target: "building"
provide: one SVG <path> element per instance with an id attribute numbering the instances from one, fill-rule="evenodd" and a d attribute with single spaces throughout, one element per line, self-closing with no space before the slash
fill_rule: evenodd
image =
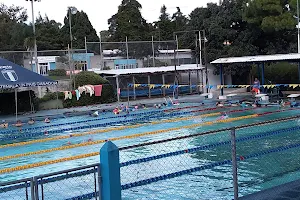
<path id="1" fill-rule="evenodd" d="M 35 59 L 32 60 L 32 65 L 30 59 L 25 59 L 24 62 L 24 67 L 37 73 L 42 75 L 47 76 L 49 71 L 51 70 L 60 69 L 65 69 L 66 71 L 70 71 L 69 58 L 68 54 L 67 54 L 63 56 L 38 56 L 38 64 L 36 67 L 35 63 Z M 91 59 L 94 55 L 94 53 L 74 53 L 72 57 L 75 66 L 75 70 L 82 71 L 87 71 L 87 70 L 92 68 L 91 65 Z"/>
<path id="2" fill-rule="evenodd" d="M 191 64 L 195 63 L 193 58 L 192 51 L 191 49 L 180 49 L 176 50 L 158 50 L 158 53 L 155 57 L 155 59 L 161 62 L 166 63 L 168 64 L 166 65 L 172 65 L 177 64 L 175 65 L 187 64 Z M 176 62 L 173 61 L 176 60 Z"/>

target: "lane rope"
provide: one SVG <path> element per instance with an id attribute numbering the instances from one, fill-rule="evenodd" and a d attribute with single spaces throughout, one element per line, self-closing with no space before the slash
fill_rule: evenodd
<path id="1" fill-rule="evenodd" d="M 145 120 L 155 119 L 158 117 L 156 116 L 145 116 L 145 117 L 130 119 L 119 121 L 108 122 L 106 123 L 94 124 L 90 125 L 90 124 L 82 126 L 77 127 L 65 128 L 53 130 L 47 130 L 40 132 L 34 132 L 28 133 L 26 132 L 21 134 L 17 134 L 1 137 L 0 140 L 4 141 L 17 139 L 24 138 L 33 137 L 41 135 L 44 135 L 46 131 L 47 133 L 48 134 L 61 133 L 65 131 L 70 131 L 86 129 L 93 128 L 105 127 L 108 126 L 117 125 L 121 123 L 137 122 Z M 171 117 L 193 113 L 200 112 L 209 111 L 219 109 L 217 108 L 209 108 L 205 109 L 197 110 L 175 113 L 165 114 L 159 117 Z"/>
<path id="2" fill-rule="evenodd" d="M 203 115 L 187 117 L 173 119 L 157 121 L 141 124 L 130 125 L 117 127 L 110 128 L 106 129 L 102 129 L 85 132 L 80 133 L 76 133 L 68 135 L 59 136 L 48 138 L 39 139 L 22 142 L 14 143 L 10 144 L 0 145 L 0 149 L 3 148 L 21 146 L 32 144 L 58 140 L 67 139 L 71 137 L 82 137 L 82 136 L 98 134 L 103 133 L 114 131 L 118 131 L 123 130 L 130 128 L 136 128 L 149 125 L 159 124 L 164 123 L 168 123 L 180 121 L 187 120 L 204 117 L 211 117 L 215 116 L 220 115 L 221 112 L 214 112 L 216 113 L 201 114 Z M 228 111 L 227 113 L 231 113 L 238 112 L 247 111 L 255 109 L 256 108 L 247 108 L 249 109 L 244 109 Z"/>
<path id="3" fill-rule="evenodd" d="M 204 107 L 202 106 L 185 106 L 187 107 L 183 107 L 171 109 L 157 110 L 145 112 L 135 113 L 131 113 L 128 115 L 120 115 L 108 117 L 100 118 L 85 120 L 78 121 L 72 122 L 61 123 L 48 125 L 35 127 L 25 128 L 21 130 L 24 132 L 29 132 L 33 130 L 55 127 L 59 126 L 72 125 L 80 123 L 85 123 L 97 121 L 100 121 L 108 119 L 113 119 L 127 117 L 140 116 L 154 114 L 166 112 L 169 112 L 179 110 L 193 108 Z M 4 131 L 0 131 L 0 134 L 6 134 L 15 133 L 19 133 L 19 130 L 6 130 Z"/>

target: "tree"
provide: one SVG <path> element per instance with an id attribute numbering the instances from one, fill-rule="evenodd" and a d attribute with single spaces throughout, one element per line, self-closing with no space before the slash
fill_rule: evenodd
<path id="1" fill-rule="evenodd" d="M 59 49 L 63 49 L 63 42 L 60 36 L 60 30 L 61 24 L 56 22 L 55 20 L 50 20 L 46 15 L 43 19 L 41 15 L 39 15 L 36 21 L 36 27 L 37 45 L 39 50 L 48 50 Z"/>
<path id="2" fill-rule="evenodd" d="M 85 47 L 85 36 L 89 42 L 98 42 L 99 40 L 96 31 L 93 27 L 86 13 L 82 11 L 81 12 L 77 12 L 76 14 L 71 16 L 72 33 L 73 37 L 73 48 L 76 49 L 84 49 Z M 70 38 L 69 27 L 70 29 L 69 22 L 69 15 L 67 12 L 67 15 L 64 20 L 64 25 L 61 29 L 61 36 L 63 40 L 63 43 L 65 47 L 69 45 L 70 43 Z M 96 51 L 96 46 L 94 46 L 92 50 Z"/>
<path id="3" fill-rule="evenodd" d="M 24 38 L 28 37 L 31 33 L 28 26 L 24 23 L 27 19 L 26 9 L 25 11 L 24 8 L 16 6 L 12 6 L 8 7 L 3 4 L 0 4 L 0 50 L 23 50 Z"/>
<path id="4" fill-rule="evenodd" d="M 294 29 L 296 24 L 296 20 L 294 20 L 293 15 L 296 10 L 296 6 L 290 6 L 289 2 L 292 0 L 281 1 L 277 0 L 252 0 L 254 1 L 247 2 L 245 6 L 244 18 L 250 23 L 253 23 L 259 25 L 263 31 L 268 32 L 274 32 L 282 30 L 290 30 Z"/>
<path id="5" fill-rule="evenodd" d="M 177 11 L 172 15 L 172 19 L 174 23 L 175 28 L 173 29 L 176 31 L 180 31 L 184 30 L 187 24 L 188 20 L 183 14 L 178 6 L 177 8 L 176 6 Z"/>
<path id="6" fill-rule="evenodd" d="M 13 6 L 8 7 L 3 4 L 0 4 L 0 51 L 11 51 L 24 50 L 24 39 L 32 35 L 32 29 L 28 25 L 24 23 L 27 19 L 26 11 L 23 7 Z M 23 54 L 21 53 L 15 54 L 17 53 L 5 53 L 0 56 L 18 64 L 23 65 Z"/>
<path id="7" fill-rule="evenodd" d="M 154 26 L 153 35 L 160 40 L 171 40 L 173 39 L 174 25 L 171 20 L 169 14 L 167 13 L 167 9 L 165 5 L 164 4 L 161 8 L 160 12 L 159 21 L 155 22 L 154 21 Z"/>
<path id="8" fill-rule="evenodd" d="M 242 14 L 243 0 L 232 1 L 228 0 L 224 0 L 221 5 L 209 3 L 206 8 L 196 8 L 190 15 L 190 20 L 187 26 L 187 30 L 205 30 L 207 41 L 206 45 L 207 57 L 208 62 L 221 57 L 244 56 L 257 54 L 258 49 L 255 45 L 255 43 L 259 34 L 257 36 L 257 29 L 255 26 L 251 26 L 246 22 L 243 21 Z M 243 74 L 245 71 L 249 71 L 250 68 L 232 65 L 225 68 L 229 74 Z M 186 33 L 185 42 L 194 48 L 195 41 L 195 37 L 192 37 Z M 204 60 L 204 50 L 202 53 L 202 60 Z M 231 45 L 224 45 L 224 41 Z"/>
<path id="9" fill-rule="evenodd" d="M 147 24 L 140 11 L 142 7 L 140 3 L 136 0 L 122 0 L 122 2 L 118 9 L 118 12 L 114 15 L 108 20 L 109 30 L 111 37 L 112 41 L 125 41 L 126 36 L 127 37 L 131 40 L 133 40 L 137 41 L 150 39 L 148 33 L 149 29 L 149 25 Z"/>

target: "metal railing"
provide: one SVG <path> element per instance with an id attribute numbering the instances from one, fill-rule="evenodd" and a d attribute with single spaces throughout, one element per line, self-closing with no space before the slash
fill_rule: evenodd
<path id="1" fill-rule="evenodd" d="M 241 175 L 237 173 L 238 169 L 238 164 L 242 163 L 251 162 L 264 156 L 268 156 L 275 153 L 284 153 L 290 150 L 300 147 L 300 140 L 295 141 L 290 137 L 287 143 L 279 145 L 269 146 L 252 149 L 244 149 L 244 146 L 255 143 L 268 140 L 283 134 L 287 136 L 300 131 L 300 124 L 297 124 L 300 115 L 233 127 L 203 132 L 193 132 L 189 129 L 189 135 L 181 135 L 177 137 L 147 142 L 129 146 L 122 147 L 117 150 L 117 154 L 111 151 L 109 155 L 115 158 L 120 165 L 120 188 L 124 197 L 131 199 L 136 199 L 135 195 L 141 191 L 143 187 L 152 185 L 152 191 L 154 187 L 160 195 L 155 196 L 155 192 L 152 192 L 148 199 L 165 199 L 171 195 L 175 195 L 173 199 L 180 199 L 181 197 L 177 195 L 185 192 L 186 198 L 197 199 L 203 195 L 203 198 L 211 199 L 202 191 L 209 190 L 213 193 L 214 189 L 221 190 L 223 186 L 229 188 L 236 200 L 239 195 L 239 184 L 238 179 Z M 33 200 L 56 199 L 100 199 L 102 195 L 101 190 L 103 183 L 99 164 L 96 164 L 82 167 L 10 182 L 0 184 L 0 199 L 29 199 Z M 224 180 L 216 180 L 213 184 L 222 184 L 215 188 L 200 188 L 205 187 L 201 183 L 205 182 L 204 177 L 220 171 L 222 172 L 219 176 L 223 178 L 227 176 Z M 180 188 L 174 186 L 175 182 L 178 184 L 188 185 Z M 203 139 L 199 142 L 195 143 L 193 141 L 199 138 Z M 119 151 L 121 155 L 119 163 Z M 142 191 L 140 195 L 146 195 Z M 254 127 L 258 128 L 255 130 L 251 129 Z M 174 181 L 169 184 L 170 179 Z M 271 159 L 276 159 L 273 155 Z M 108 167 L 117 167 L 108 165 Z M 114 173 L 114 170 L 108 173 Z M 147 187 L 145 191 L 150 190 Z M 201 137 L 205 136 L 206 140 Z M 251 134 L 247 134 L 250 130 Z"/>
<path id="2" fill-rule="evenodd" d="M 19 199 L 34 200 L 43 200 L 68 199 L 72 200 L 79 199 L 93 199 L 100 200 L 101 181 L 100 164 L 94 164 L 86 166 L 57 172 L 38 176 L 32 178 L 2 183 L 0 185 L 0 199 L 8 199 L 15 200 Z"/>

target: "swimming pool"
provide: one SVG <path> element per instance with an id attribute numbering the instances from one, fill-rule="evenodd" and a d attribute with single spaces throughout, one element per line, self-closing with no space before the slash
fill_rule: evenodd
<path id="1" fill-rule="evenodd" d="M 239 107 L 223 108 L 208 110 L 198 104 L 182 104 L 180 110 L 170 110 L 166 111 L 157 109 L 141 110 L 130 116 L 124 117 L 117 117 L 111 114 L 107 114 L 98 120 L 88 122 L 92 125 L 97 124 L 108 124 L 104 126 L 75 130 L 72 134 L 80 133 L 93 130 L 102 130 L 113 129 L 109 132 L 102 132 L 76 137 L 70 137 L 25 145 L 1 148 L 1 158 L 8 156 L 14 156 L 21 153 L 40 152 L 39 154 L 35 154 L 0 160 L 0 169 L 11 168 L 24 165 L 75 156 L 84 153 L 98 152 L 104 142 L 92 142 L 122 137 L 114 141 L 119 147 L 146 142 L 169 138 L 228 127 L 235 126 L 295 115 L 300 110 L 291 110 L 273 113 L 267 115 L 244 119 L 238 117 L 277 111 L 279 108 L 262 108 L 243 110 Z M 161 195 L 155 196 L 151 199 L 170 199 L 170 195 L 175 199 L 194 199 L 188 195 L 193 192 L 186 192 L 188 188 L 177 186 L 181 183 L 186 183 L 189 178 L 188 187 L 203 199 L 211 199 L 211 192 L 215 194 L 214 199 L 227 199 L 232 197 L 231 167 L 225 165 L 213 169 L 152 184 L 123 191 L 124 199 L 143 199 L 150 191 L 154 192 L 163 188 L 164 192 L 156 192 Z M 220 133 L 158 145 L 149 146 L 120 152 L 121 162 L 177 150 L 184 148 L 190 148 L 229 139 L 229 133 Z M 1 181 L 14 180 L 55 171 L 82 166 L 99 162 L 99 155 L 40 167 L 0 174 Z M 183 157 L 177 163 L 173 160 L 171 165 L 165 165 L 165 170 L 170 171 L 182 168 L 184 159 L 184 165 L 195 166 L 208 162 L 217 161 L 230 158 L 230 147 L 221 146 L 217 148 Z M 268 183 L 273 181 L 271 169 L 263 174 L 255 173 L 256 166 L 262 171 L 266 171 L 265 166 L 259 166 L 259 162 L 241 163 L 242 179 L 243 183 L 252 186 L 240 191 L 245 194 L 267 187 Z M 237 148 L 238 154 L 243 155 L 255 152 L 259 149 L 268 148 L 279 145 L 283 141 L 287 142 L 300 140 L 295 133 L 290 135 L 284 134 L 269 138 L 244 143 Z M 240 130 L 237 137 L 242 137 L 252 134 L 275 130 L 290 126 L 296 126 L 294 121 L 267 126 L 257 130 L 257 127 Z M 17 142 L 25 142 L 42 139 L 70 135 L 70 131 L 58 131 L 52 134 L 44 135 L 35 135 L 35 137 L 24 137 L 2 141 L 2 145 Z M 86 123 L 87 116 L 81 116 L 68 119 L 58 119 L 53 123 L 66 125 L 55 127 L 47 127 L 47 130 L 60 130 L 73 125 L 66 123 L 75 122 L 79 126 Z M 215 121 L 220 115 L 220 111 L 226 111 L 231 119 L 238 119 L 229 123 L 218 123 L 210 124 L 205 122 Z M 129 182 L 132 178 L 137 176 L 134 172 L 139 170 L 131 170 L 132 174 L 123 175 L 122 184 Z M 145 165 L 141 168 L 148 173 L 137 175 L 141 177 L 146 176 L 156 167 L 149 168 Z M 63 148 L 67 148 L 44 153 L 43 151 L 55 148 Z M 126 136 L 133 136 L 139 133 L 152 133 L 130 138 Z M 36 130 L 37 134 L 46 130 L 42 128 Z M 15 133 L 3 133 L 2 138 Z M 268 176 L 267 181 L 261 181 L 262 177 Z M 119 130 L 114 128 L 124 126 L 128 126 Z M 277 162 L 281 163 L 287 161 L 283 159 Z M 171 160 L 162 162 L 169 164 Z M 258 182 L 251 180 L 260 178 Z M 204 190 L 198 191 L 201 186 Z M 83 143 L 89 145 L 79 146 Z M 116 122 L 109 126 L 110 122 Z M 267 155 L 272 159 L 273 155 Z M 273 172 L 277 174 L 277 168 Z M 41 126 L 37 123 L 36 127 Z"/>

